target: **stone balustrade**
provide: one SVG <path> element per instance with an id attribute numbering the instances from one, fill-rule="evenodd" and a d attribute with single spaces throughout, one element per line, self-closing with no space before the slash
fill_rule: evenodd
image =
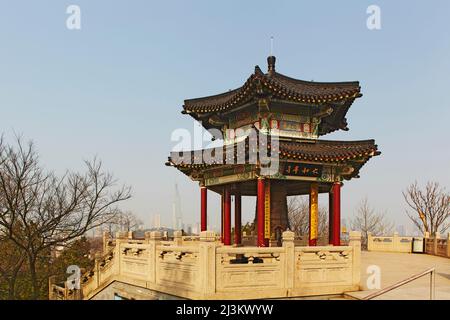
<path id="1" fill-rule="evenodd" d="M 376 236 L 368 235 L 368 251 L 411 253 L 413 246 L 413 237 L 404 237 L 397 235 L 399 234 L 395 232 L 393 236 Z M 438 232 L 434 237 L 430 237 L 428 233 L 426 233 L 424 239 L 424 253 L 450 258 L 450 232 L 446 238 L 442 238 Z"/>
<path id="2" fill-rule="evenodd" d="M 442 238 L 440 234 L 441 233 L 437 233 L 432 237 L 430 237 L 428 231 L 425 235 L 425 253 L 445 257 L 450 258 L 450 233 L 448 233 L 447 238 Z"/>
<path id="3" fill-rule="evenodd" d="M 395 252 L 412 253 L 412 244 L 413 238 L 409 237 L 399 236 L 397 232 L 392 236 L 373 236 L 369 232 L 367 242 L 367 251 L 390 252 Z"/>
<path id="4" fill-rule="evenodd" d="M 360 259 L 361 241 L 359 232 L 351 232 L 349 246 L 329 246 L 307 247 L 295 246 L 294 233 L 289 231 L 283 233 L 282 247 L 242 247 L 225 246 L 219 242 L 214 232 L 204 231 L 197 237 L 182 237 L 180 233 L 176 233 L 172 241 L 163 241 L 160 232 L 147 232 L 144 239 L 137 240 L 122 236 L 116 237 L 114 248 L 96 260 L 94 269 L 84 275 L 81 280 L 81 289 L 79 293 L 71 292 L 54 284 L 50 285 L 50 298 L 55 299 L 91 299 L 112 282 L 116 281 L 182 298 L 193 299 L 251 299 L 296 297 L 318 295 L 339 294 L 349 291 L 359 290 L 360 274 Z"/>

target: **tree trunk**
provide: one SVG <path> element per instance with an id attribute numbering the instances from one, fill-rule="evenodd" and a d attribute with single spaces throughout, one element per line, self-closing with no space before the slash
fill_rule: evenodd
<path id="1" fill-rule="evenodd" d="M 39 297 L 39 287 L 36 270 L 36 258 L 31 256 L 30 255 L 28 259 L 30 271 L 30 278 L 32 286 L 32 298 L 33 300 L 37 300 Z"/>
<path id="2" fill-rule="evenodd" d="M 9 278 L 8 285 L 8 300 L 15 300 L 15 284 L 16 280 L 15 277 L 10 279 Z"/>

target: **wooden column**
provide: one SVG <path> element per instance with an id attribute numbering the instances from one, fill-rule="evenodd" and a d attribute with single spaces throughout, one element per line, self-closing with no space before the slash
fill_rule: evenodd
<path id="1" fill-rule="evenodd" d="M 224 245 L 231 245 L 231 195 L 230 190 L 228 186 L 226 186 L 224 192 L 224 242 L 223 240 Z"/>
<path id="2" fill-rule="evenodd" d="M 334 235 L 333 228 L 333 197 L 332 188 L 331 186 L 329 193 L 329 219 L 328 226 L 329 238 L 329 242 L 327 243 L 332 244 L 333 242 L 333 233 Z"/>
<path id="3" fill-rule="evenodd" d="M 241 195 L 237 192 L 234 197 L 235 199 L 234 221 L 235 222 L 234 237 L 234 244 L 236 245 L 240 245 L 242 241 L 241 240 L 241 232 L 242 227 L 241 214 Z"/>
<path id="4" fill-rule="evenodd" d="M 264 238 L 264 230 L 265 210 L 264 206 L 265 186 L 265 182 L 264 178 L 258 178 L 257 183 L 257 246 L 260 247 L 264 247 L 266 246 L 266 242 Z"/>
<path id="5" fill-rule="evenodd" d="M 335 246 L 340 246 L 341 223 L 340 204 L 340 195 L 341 183 L 336 181 L 333 185 L 332 194 L 333 192 L 333 237 L 332 244 Z"/>
<path id="6" fill-rule="evenodd" d="M 318 183 L 313 182 L 315 183 L 311 183 L 310 189 L 309 202 L 309 245 L 311 246 L 315 246 L 317 245 L 318 233 Z"/>
<path id="7" fill-rule="evenodd" d="M 207 231 L 207 188 L 203 186 L 202 186 L 200 192 L 201 190 L 201 231 Z"/>

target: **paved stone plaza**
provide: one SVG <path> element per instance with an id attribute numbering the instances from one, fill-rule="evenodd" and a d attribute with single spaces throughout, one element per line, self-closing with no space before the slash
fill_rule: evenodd
<path id="1" fill-rule="evenodd" d="M 370 294 L 374 290 L 367 290 L 366 282 L 368 277 L 366 271 L 368 266 L 373 265 L 378 265 L 381 269 L 381 287 L 385 288 L 389 286 L 432 267 L 436 267 L 436 299 L 443 300 L 450 300 L 450 259 L 430 255 L 420 254 L 373 252 L 363 251 L 361 257 L 361 283 L 363 291 L 352 293 L 351 296 L 360 298 Z M 429 290 L 430 276 L 427 275 L 381 296 L 375 299 L 385 299 L 416 300 L 429 299 Z"/>

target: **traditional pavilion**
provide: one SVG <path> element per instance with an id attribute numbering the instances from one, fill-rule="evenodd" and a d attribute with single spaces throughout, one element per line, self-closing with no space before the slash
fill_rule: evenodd
<path id="1" fill-rule="evenodd" d="M 354 100 L 362 96 L 359 82 L 319 82 L 298 80 L 278 73 L 275 69 L 276 57 L 268 56 L 268 72 L 265 74 L 257 65 L 254 72 L 241 87 L 218 95 L 185 100 L 182 113 L 193 117 L 215 136 L 223 139 L 223 147 L 185 152 L 172 152 L 166 164 L 175 167 L 193 180 L 198 181 L 201 189 L 201 231 L 207 230 L 207 190 L 220 193 L 222 201 L 222 241 L 224 245 L 241 245 L 241 196 L 257 196 L 255 223 L 257 236 L 256 243 L 259 247 L 279 244 L 282 231 L 289 228 L 287 196 L 298 195 L 309 195 L 309 245 L 317 245 L 318 233 L 318 193 L 329 193 L 329 245 L 340 246 L 341 222 L 340 204 L 343 181 L 358 177 L 362 166 L 372 157 L 380 154 L 374 140 L 352 141 L 341 141 L 319 140 L 320 136 L 339 130 L 348 130 L 346 115 Z M 232 241 L 231 226 L 232 197 L 234 197 L 234 241 Z M 269 163 L 262 161 L 263 156 L 270 157 Z M 249 132 L 257 132 L 256 139 Z M 272 170 L 263 170 L 270 166 Z"/>

